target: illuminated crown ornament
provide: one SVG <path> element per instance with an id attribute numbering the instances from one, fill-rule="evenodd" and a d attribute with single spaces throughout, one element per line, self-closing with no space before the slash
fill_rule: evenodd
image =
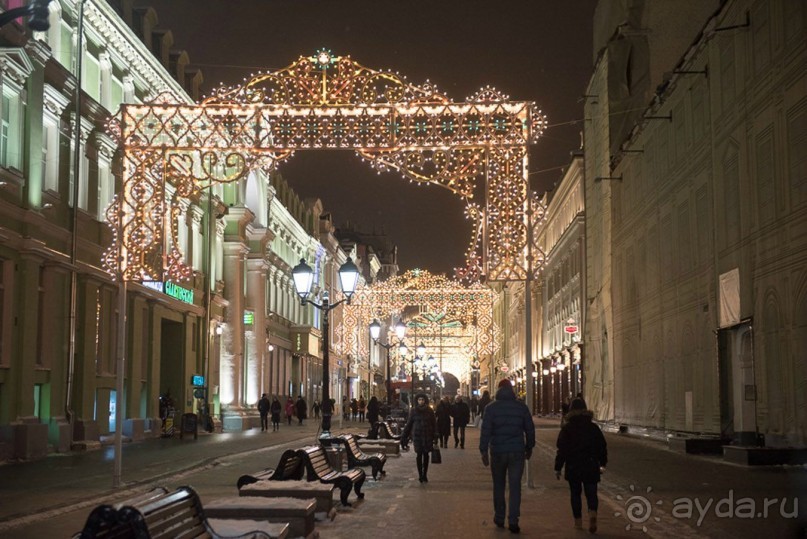
<path id="1" fill-rule="evenodd" d="M 493 87 L 482 88 L 466 102 L 454 102 L 429 81 L 416 86 L 392 71 L 374 70 L 324 48 L 281 69 L 252 76 L 236 87 L 219 87 L 199 104 L 175 103 L 167 93 L 157 95 L 150 103 L 122 105 L 120 112 L 107 128 L 123 148 L 123 190 L 115 202 L 114 257 L 105 257 L 106 268 L 126 280 L 163 280 L 167 275 L 182 278 L 191 274 L 175 244 L 177 220 L 181 215 L 181 199 L 198 197 L 213 184 L 240 182 L 254 169 L 271 170 L 300 149 L 350 149 L 380 171 L 395 171 L 415 184 L 433 184 L 452 191 L 468 203 L 484 188 L 485 207 L 471 211 L 474 222 L 468 260 L 479 258 L 487 280 L 522 280 L 527 277 L 526 238 L 528 183 L 527 176 L 528 148 L 546 127 L 545 117 L 531 102 L 513 101 Z"/>

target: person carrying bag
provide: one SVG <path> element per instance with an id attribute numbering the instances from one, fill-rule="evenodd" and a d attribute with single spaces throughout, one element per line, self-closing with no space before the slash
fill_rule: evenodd
<path id="1" fill-rule="evenodd" d="M 412 440 L 416 454 L 416 461 L 420 483 L 428 483 L 427 473 L 431 454 L 435 448 L 436 430 L 436 420 L 435 413 L 429 405 L 426 394 L 420 393 L 415 398 L 416 404 L 411 411 L 400 440 L 401 447 L 405 450 L 410 439 Z"/>

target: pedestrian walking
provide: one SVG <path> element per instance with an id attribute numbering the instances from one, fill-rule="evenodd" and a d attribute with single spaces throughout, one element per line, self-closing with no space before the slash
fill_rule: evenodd
<path id="1" fill-rule="evenodd" d="M 268 430 L 268 416 L 271 406 L 271 402 L 268 397 L 266 393 L 263 393 L 261 398 L 258 402 L 258 410 L 260 415 L 261 427 L 261 432 Z"/>
<path id="2" fill-rule="evenodd" d="M 270 409 L 273 428 L 273 432 L 279 430 L 280 417 L 282 410 L 282 406 L 277 396 L 274 396 L 271 405 Z"/>
<path id="3" fill-rule="evenodd" d="M 358 415 L 358 403 L 356 399 L 355 398 L 351 400 L 350 410 L 351 408 L 351 419 L 356 422 Z"/>
<path id="4" fill-rule="evenodd" d="M 437 435 L 440 447 L 447 448 L 448 440 L 450 436 L 451 426 L 451 407 L 448 396 L 444 396 L 439 402 L 436 407 Z"/>
<path id="5" fill-rule="evenodd" d="M 366 408 L 366 402 L 363 397 L 360 397 L 359 401 L 358 402 L 358 413 L 359 421 L 362 422 L 364 421 Z"/>
<path id="6" fill-rule="evenodd" d="M 291 425 L 293 417 L 295 413 L 295 407 L 293 399 L 289 396 L 286 402 L 285 409 L 285 414 L 289 425 Z"/>
<path id="7" fill-rule="evenodd" d="M 475 421 L 477 416 L 479 412 L 479 398 L 475 395 L 471 398 L 469 407 L 471 414 L 471 421 Z"/>
<path id="8" fill-rule="evenodd" d="M 307 417 L 307 404 L 301 395 L 299 395 L 297 401 L 295 405 L 296 411 L 296 416 L 298 420 L 298 425 L 303 427 L 303 422 Z"/>
<path id="9" fill-rule="evenodd" d="M 350 409 L 350 404 L 349 400 L 347 396 L 343 396 L 342 403 L 342 414 L 343 420 L 347 420 L 349 419 Z"/>
<path id="10" fill-rule="evenodd" d="M 420 483 L 428 482 L 427 476 L 431 452 L 433 448 L 436 435 L 436 422 L 435 413 L 429 405 L 425 394 L 421 393 L 416 396 L 416 405 L 411 411 L 401 437 L 401 446 L 405 451 L 411 438 L 416 454 L 416 462 Z"/>
<path id="11" fill-rule="evenodd" d="M 535 442 L 535 427 L 528 407 L 517 399 L 510 382 L 505 379 L 499 383 L 495 401 L 487 405 L 484 409 L 479 447 L 483 464 L 491 467 L 493 486 L 494 523 L 499 527 L 503 527 L 506 509 L 505 486 L 509 482 L 509 509 L 508 518 L 509 530 L 514 533 L 520 533 L 519 521 L 521 494 L 521 480 L 526 459 L 530 458 Z"/>
<path id="12" fill-rule="evenodd" d="M 571 399 L 569 395 L 565 396 L 561 405 L 561 427 L 565 426 L 566 417 L 570 410 Z"/>
<path id="13" fill-rule="evenodd" d="M 582 529 L 582 505 L 581 494 L 585 493 L 589 515 L 589 533 L 597 532 L 597 517 L 598 505 L 597 484 L 607 464 L 607 445 L 601 430 L 593 421 L 593 413 L 587 409 L 584 401 L 578 397 L 571 401 L 565 424 L 559 434 L 557 441 L 557 451 L 554 467 L 557 479 L 560 480 L 561 470 L 565 467 L 564 477 L 569 484 L 571 496 L 571 504 L 575 529 Z"/>
<path id="14" fill-rule="evenodd" d="M 484 417 L 484 411 L 487 406 L 491 401 L 490 392 L 487 390 L 485 390 L 479 402 L 479 412 L 480 416 Z"/>
<path id="15" fill-rule="evenodd" d="M 312 410 L 314 414 L 314 418 L 317 419 L 321 418 L 320 417 L 320 412 L 321 408 L 319 402 L 315 400 L 312 405 Z"/>
<path id="16" fill-rule="evenodd" d="M 453 436 L 455 443 L 455 448 L 459 446 L 464 450 L 465 436 L 465 429 L 470 420 L 470 409 L 467 403 L 464 402 L 462 396 L 458 395 L 456 398 L 455 404 L 452 406 L 451 413 L 453 421 Z"/>
<path id="17" fill-rule="evenodd" d="M 372 428 L 379 420 L 380 405 L 376 396 L 372 396 L 369 401 L 367 405 L 367 419 Z"/>

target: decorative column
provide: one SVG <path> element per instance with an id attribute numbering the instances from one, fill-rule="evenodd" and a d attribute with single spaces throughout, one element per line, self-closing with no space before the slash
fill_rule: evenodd
<path id="1" fill-rule="evenodd" d="M 249 258 L 246 262 L 247 268 L 246 307 L 254 313 L 253 326 L 245 328 L 248 333 L 253 344 L 249 347 L 249 356 L 245 361 L 247 368 L 246 385 L 246 404 L 253 407 L 260 398 L 262 392 L 266 392 L 263 383 L 268 354 L 266 340 L 266 307 L 265 303 L 266 293 L 266 280 L 268 265 L 265 259 L 261 258 Z"/>
<path id="2" fill-rule="evenodd" d="M 226 324 L 222 335 L 223 345 L 220 368 L 220 400 L 222 407 L 223 430 L 239 430 L 243 428 L 242 416 L 244 400 L 244 319 L 244 264 L 249 247 L 239 241 L 233 242 L 225 241 L 223 247 L 223 278 L 225 285 L 225 297 L 229 304 L 226 311 Z"/>

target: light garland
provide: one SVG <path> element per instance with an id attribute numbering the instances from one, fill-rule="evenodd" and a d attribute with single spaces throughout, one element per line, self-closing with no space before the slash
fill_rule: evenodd
<path id="1" fill-rule="evenodd" d="M 408 307 L 417 306 L 420 313 L 407 322 L 410 328 L 417 328 L 417 341 L 423 340 L 429 349 L 443 348 L 444 372 L 465 376 L 470 372 L 470 358 L 496 353 L 500 345 L 501 333 L 493 318 L 493 305 L 496 295 L 491 289 L 478 283 L 466 285 L 439 275 L 435 275 L 425 270 L 415 269 L 394 278 L 357 289 L 349 304 L 343 305 L 341 320 L 337 330 L 338 350 L 342 355 L 363 355 L 367 345 L 366 331 L 373 319 L 399 318 Z"/>
<path id="2" fill-rule="evenodd" d="M 164 94 L 151 103 L 123 105 L 117 118 L 109 124 L 108 132 L 117 138 L 124 151 L 124 189 L 109 212 L 114 227 L 113 244 L 104 259 L 107 269 L 127 280 L 186 279 L 191 275 L 175 242 L 177 197 L 197 197 L 209 184 L 241 181 L 254 168 L 272 169 L 299 149 L 352 149 L 379 172 L 395 169 L 411 182 L 440 185 L 466 200 L 475 223 L 464 278 L 469 281 L 480 279 L 483 271 L 487 280 L 518 280 L 526 278 L 526 227 L 528 202 L 527 145 L 536 141 L 546 127 L 546 119 L 533 103 L 512 101 L 494 88 L 484 87 L 465 102 L 454 102 L 429 82 L 414 86 L 398 73 L 368 69 L 347 56 L 341 57 L 324 48 L 275 72 L 255 74 L 238 87 L 220 87 L 198 105 L 175 104 Z M 486 209 L 470 204 L 477 186 L 485 186 Z M 177 188 L 174 200 L 166 201 L 165 182 Z"/>

